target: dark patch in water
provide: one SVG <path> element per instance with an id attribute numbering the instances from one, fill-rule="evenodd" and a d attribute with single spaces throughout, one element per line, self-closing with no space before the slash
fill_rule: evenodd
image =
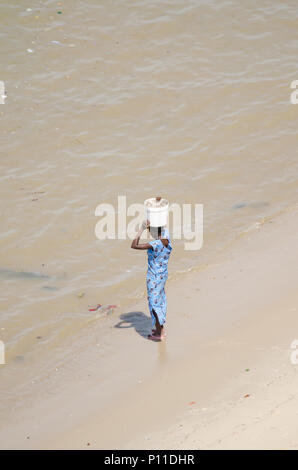
<path id="1" fill-rule="evenodd" d="M 56 291 L 60 288 L 53 286 L 43 286 L 43 290 L 44 289 L 52 291 Z"/>
<path id="2" fill-rule="evenodd" d="M 48 275 L 39 273 L 37 272 L 15 271 L 6 269 L 0 269 L 0 276 L 3 277 L 17 279 L 48 279 L 49 277 Z"/>
<path id="3" fill-rule="evenodd" d="M 241 202 L 237 203 L 232 206 L 232 209 L 240 209 L 246 207 L 250 207 L 258 209 L 266 207 L 270 205 L 270 203 L 265 201 L 257 201 L 255 202 Z"/>
<path id="4" fill-rule="evenodd" d="M 242 208 L 247 206 L 248 204 L 244 202 L 240 202 L 242 203 L 237 203 L 232 206 L 233 209 L 237 209 Z"/>
<path id="5" fill-rule="evenodd" d="M 14 357 L 14 359 L 16 362 L 20 362 L 24 361 L 25 357 L 22 355 L 18 355 Z"/>

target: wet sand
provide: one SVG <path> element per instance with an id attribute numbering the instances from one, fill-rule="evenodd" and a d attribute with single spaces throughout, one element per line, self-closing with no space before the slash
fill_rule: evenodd
<path id="1" fill-rule="evenodd" d="M 41 385 L 44 392 L 34 396 L 34 385 L 22 408 L 9 410 L 6 420 L 1 422 L 0 438 L 1 448 L 180 448 L 298 448 L 296 433 L 298 394 L 298 366 L 290 362 L 292 340 L 298 339 L 298 301 L 297 286 L 298 242 L 297 233 L 298 209 L 296 205 L 240 237 L 229 249 L 229 258 L 219 256 L 216 263 L 196 272 L 192 272 L 170 285 L 167 292 L 169 305 L 167 339 L 164 343 L 156 344 L 144 339 L 150 325 L 147 313 L 146 299 L 142 300 L 129 311 L 122 313 L 122 323 L 111 317 L 109 330 L 100 349 L 96 344 L 74 357 L 60 370 L 49 370 L 49 381 Z"/>

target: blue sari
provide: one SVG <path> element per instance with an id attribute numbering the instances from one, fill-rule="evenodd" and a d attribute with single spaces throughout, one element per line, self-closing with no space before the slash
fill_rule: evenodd
<path id="1" fill-rule="evenodd" d="M 157 239 L 149 242 L 153 249 L 147 249 L 148 261 L 148 268 L 146 281 L 147 285 L 147 289 L 149 309 L 152 320 L 152 327 L 155 328 L 156 320 L 153 311 L 153 309 L 158 318 L 160 325 L 164 324 L 166 320 L 167 306 L 167 301 L 165 291 L 165 284 L 168 277 L 168 263 L 172 247 L 168 230 L 164 227 L 161 234 L 161 238 L 168 239 L 168 245 L 166 248 L 160 239 Z"/>

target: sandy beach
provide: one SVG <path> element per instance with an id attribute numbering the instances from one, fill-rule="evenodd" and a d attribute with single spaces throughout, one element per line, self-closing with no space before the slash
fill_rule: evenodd
<path id="1" fill-rule="evenodd" d="M 291 343 L 298 338 L 298 298 L 297 287 L 298 241 L 297 234 L 298 208 L 296 204 L 279 216 L 265 221 L 241 236 L 216 263 L 190 273 L 171 283 L 167 291 L 169 306 L 167 337 L 165 342 L 157 344 L 149 342 L 144 338 L 150 324 L 146 311 L 146 302 L 144 298 L 128 312 L 123 312 L 122 319 L 129 328 L 121 328 L 112 318 L 103 353 L 99 354 L 96 345 L 64 365 L 61 370 L 48 372 L 52 382 L 46 381 L 36 397 L 33 384 L 30 396 L 23 403 L 22 409 L 9 410 L 9 419 L 1 422 L 0 440 L 1 448 L 26 448 L 185 449 L 298 449 L 297 424 L 298 386 L 298 365 L 291 363 Z M 113 343 L 114 349 L 107 347 Z"/>

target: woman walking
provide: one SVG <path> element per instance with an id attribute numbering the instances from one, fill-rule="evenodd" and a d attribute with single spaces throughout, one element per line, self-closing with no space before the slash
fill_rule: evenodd
<path id="1" fill-rule="evenodd" d="M 144 221 L 138 233 L 132 243 L 130 248 L 142 250 L 147 250 L 148 262 L 147 281 L 147 288 L 149 309 L 152 320 L 152 332 L 147 338 L 153 341 L 160 341 L 165 338 L 164 325 L 166 320 L 167 306 L 167 301 L 165 291 L 165 284 L 168 277 L 168 262 L 172 248 L 168 230 L 164 227 L 150 227 L 149 222 Z M 147 243 L 139 243 L 140 237 L 145 229 L 148 229 L 154 240 Z"/>

